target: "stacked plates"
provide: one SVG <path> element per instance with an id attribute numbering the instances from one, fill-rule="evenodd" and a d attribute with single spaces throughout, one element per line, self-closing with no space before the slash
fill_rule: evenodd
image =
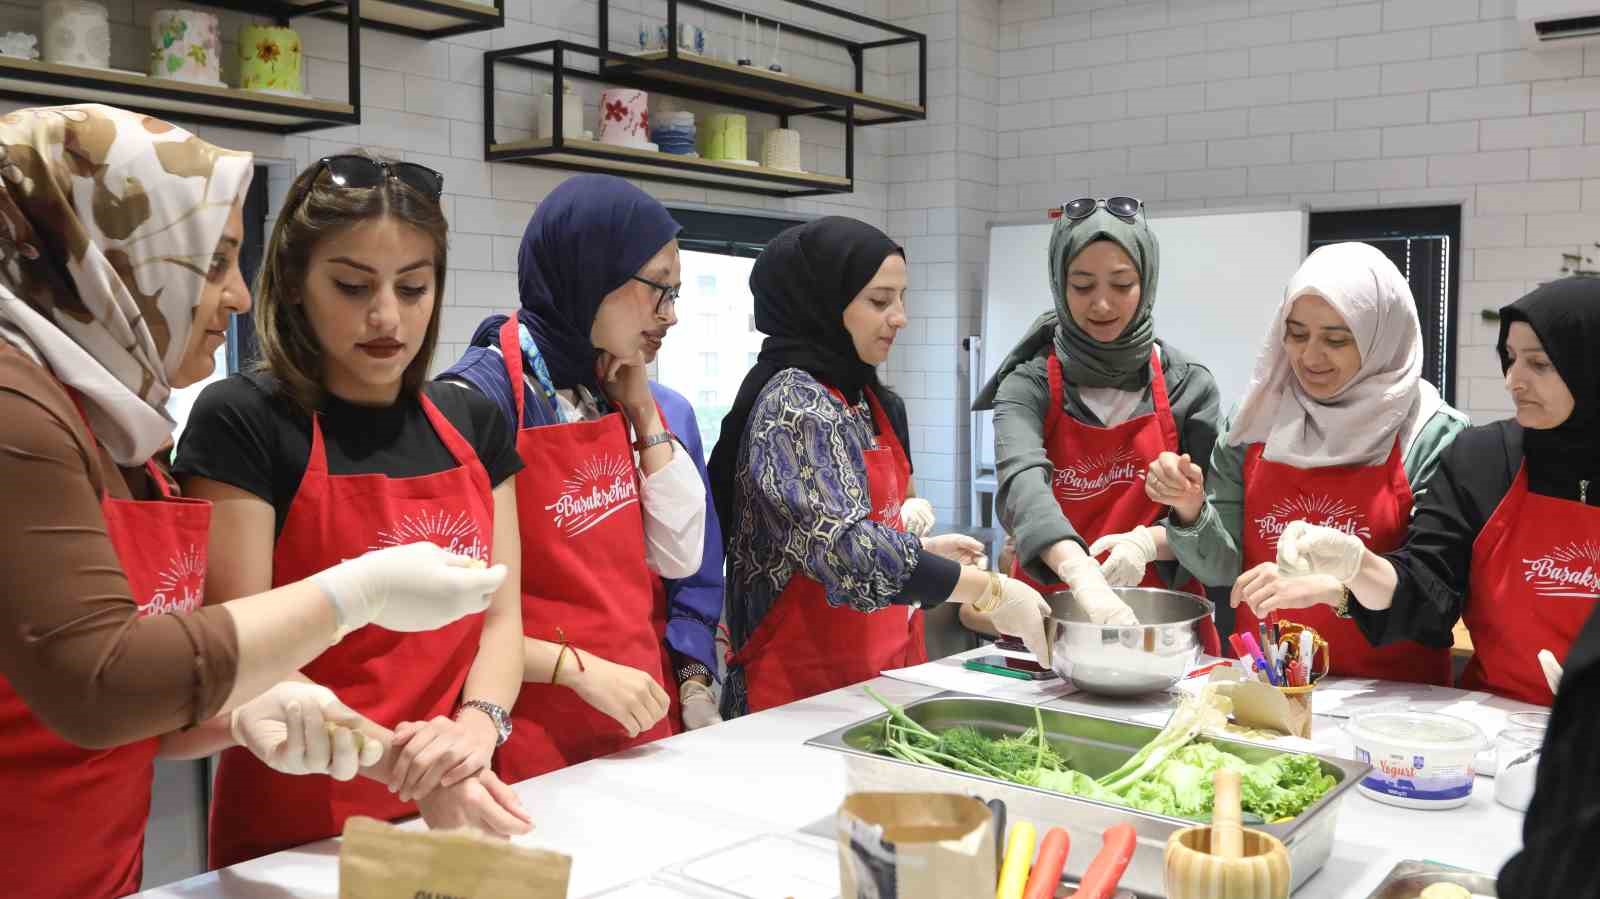
<path id="1" fill-rule="evenodd" d="M 689 156 L 698 155 L 696 151 L 696 130 L 693 112 L 679 111 L 665 117 L 667 123 L 655 129 L 652 134 L 652 139 L 659 147 L 660 151 L 668 154 Z"/>

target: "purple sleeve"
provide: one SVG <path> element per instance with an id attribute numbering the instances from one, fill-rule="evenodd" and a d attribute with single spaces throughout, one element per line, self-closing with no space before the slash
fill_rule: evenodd
<path id="1" fill-rule="evenodd" d="M 724 587 L 724 562 L 722 538 L 709 483 L 701 438 L 693 408 L 682 395 L 652 381 L 651 386 L 669 429 L 688 451 L 706 487 L 705 541 L 701 567 L 693 576 L 679 580 L 664 579 L 669 611 L 666 639 L 669 647 L 678 654 L 706 665 L 713 673 L 718 670 L 715 649 L 715 632 L 721 617 Z"/>

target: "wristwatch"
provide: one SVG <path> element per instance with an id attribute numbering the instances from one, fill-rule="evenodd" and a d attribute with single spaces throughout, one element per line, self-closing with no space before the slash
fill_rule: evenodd
<path id="1" fill-rule="evenodd" d="M 1000 576 L 992 571 L 987 572 L 989 581 L 988 588 L 975 600 L 970 605 L 975 612 L 988 613 L 998 606 L 1001 598 L 1001 583 Z"/>
<path id="2" fill-rule="evenodd" d="M 472 700 L 462 703 L 460 710 L 470 708 L 478 710 L 488 716 L 495 726 L 497 731 L 496 748 L 505 744 L 512 733 L 513 726 L 506 709 L 496 704 L 481 700 Z M 459 717 L 460 709 L 456 715 Z"/>
<path id="3" fill-rule="evenodd" d="M 1348 619 L 1352 617 L 1350 611 L 1350 606 L 1353 599 L 1353 594 L 1348 586 L 1342 586 L 1342 593 L 1337 603 L 1334 608 L 1334 613 L 1337 618 Z"/>

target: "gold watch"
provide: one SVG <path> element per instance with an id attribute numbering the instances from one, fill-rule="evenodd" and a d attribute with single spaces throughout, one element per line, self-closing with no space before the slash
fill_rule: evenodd
<path id="1" fill-rule="evenodd" d="M 1342 589 L 1342 593 L 1340 598 L 1334 608 L 1334 613 L 1337 618 L 1344 619 L 1349 619 L 1352 617 L 1350 611 L 1350 606 L 1353 599 L 1353 595 L 1350 589 L 1347 585 L 1341 585 Z"/>
<path id="2" fill-rule="evenodd" d="M 992 571 L 988 571 L 988 588 L 975 600 L 970 604 L 974 611 L 985 613 L 991 611 L 998 606 L 1001 598 L 1001 583 L 1000 576 Z"/>

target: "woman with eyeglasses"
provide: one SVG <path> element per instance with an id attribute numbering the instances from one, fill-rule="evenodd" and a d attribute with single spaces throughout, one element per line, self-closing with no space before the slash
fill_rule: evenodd
<path id="1" fill-rule="evenodd" d="M 540 203 L 526 229 L 518 255 L 520 310 L 481 322 L 466 355 L 443 376 L 452 389 L 494 398 L 527 466 L 516 479 L 522 538 L 523 688 L 511 715 L 516 728 L 495 761 L 502 778 L 515 782 L 670 735 L 672 698 L 665 595 L 658 606 L 657 578 L 687 578 L 700 568 L 706 522 L 705 487 L 689 454 L 666 427 L 650 389 L 645 362 L 674 318 L 681 273 L 676 222 L 659 202 L 621 178 L 584 174 L 563 182 Z"/>
<path id="2" fill-rule="evenodd" d="M 408 546 L 363 555 L 223 605 L 202 608 L 210 503 L 179 497 L 164 467 L 173 425 L 164 410 L 171 391 L 207 377 L 232 315 L 251 308 L 237 263 L 252 156 L 215 147 L 161 120 L 97 104 L 19 110 L 0 121 L 0 365 L 0 708 L 0 862 L 8 889 L 17 896 L 110 897 L 138 891 L 156 757 L 192 757 L 237 740 L 277 769 L 349 779 L 380 747 L 355 745 L 356 715 L 321 688 L 287 679 L 344 633 L 369 624 L 414 630 L 443 625 L 484 606 L 505 573 L 453 567 L 461 561 L 434 547 Z"/>
<path id="3" fill-rule="evenodd" d="M 1248 392 L 1212 452 L 1209 473 L 1201 479 L 1168 455 L 1151 464 L 1146 480 L 1148 495 L 1173 509 L 1165 524 L 1168 546 L 1184 566 L 1212 586 L 1231 586 L 1238 633 L 1258 633 L 1256 609 L 1315 628 L 1329 643 L 1333 674 L 1448 685 L 1452 674 L 1449 645 L 1430 647 L 1408 640 L 1375 650 L 1352 621 L 1334 614 L 1345 588 L 1331 577 L 1286 577 L 1276 563 L 1280 534 L 1296 518 L 1345 531 L 1380 553 L 1402 543 L 1414 504 L 1454 437 L 1469 425 L 1465 416 L 1444 403 L 1436 389 L 1422 378 L 1423 340 L 1414 299 L 1403 275 L 1381 251 L 1364 243 L 1340 243 L 1317 248 L 1292 277 L 1265 339 Z"/>
<path id="4" fill-rule="evenodd" d="M 999 519 L 1016 544 L 1013 573 L 1043 591 L 1069 585 L 1077 601 L 1095 623 L 1132 625 L 1136 617 L 1109 587 L 1182 585 L 1198 593 L 1198 585 L 1171 566 L 1153 566 L 1158 558 L 1169 557 L 1161 524 L 1166 505 L 1146 495 L 1142 476 L 1151 461 L 1168 452 L 1195 470 L 1207 463 L 1217 434 L 1218 392 L 1209 370 L 1155 337 L 1152 315 L 1159 275 L 1159 247 L 1138 200 L 1125 197 L 1079 199 L 1064 205 L 1052 231 L 1047 266 L 1056 309 L 1043 315 L 1003 361 L 972 407 L 994 412 Z M 968 626 L 991 631 L 984 621 L 968 616 Z M 1215 630 L 1206 635 L 1207 650 L 1216 652 Z M 1102 565 L 1094 557 L 1110 552 Z"/>
<path id="5" fill-rule="evenodd" d="M 888 411 L 896 397 L 875 375 L 907 321 L 905 251 L 876 228 L 851 218 L 826 217 L 786 230 L 770 241 L 750 273 L 756 327 L 768 336 L 723 425 L 710 465 L 714 499 L 728 545 L 727 616 L 733 651 L 721 701 L 725 718 L 760 711 L 877 677 L 882 671 L 925 661 L 922 609 L 950 601 L 977 606 L 1021 638 L 1044 665 L 1050 661 L 1043 623 L 1050 610 L 1038 593 L 1019 581 L 974 568 L 983 546 L 956 533 L 926 538 L 907 533 L 902 511 L 910 478 L 904 423 Z"/>
<path id="6" fill-rule="evenodd" d="M 326 156 L 300 174 L 292 185 L 266 249 L 257 288 L 256 330 L 263 357 L 253 370 L 212 384 L 197 399 L 175 465 L 186 490 L 215 503 L 206 601 L 222 601 L 284 583 L 371 548 L 424 540 L 481 563 L 504 564 L 510 573 L 485 610 L 428 634 L 371 628 L 348 636 L 300 670 L 371 720 L 367 735 L 392 749 L 388 762 L 345 784 L 322 778 L 286 778 L 239 750 L 224 751 L 214 785 L 210 835 L 210 861 L 216 868 L 338 834 L 353 814 L 393 820 L 420 811 L 431 827 L 471 826 L 499 836 L 526 832 L 531 825 L 515 796 L 490 770 L 491 757 L 510 731 L 506 715 L 520 688 L 521 624 L 515 581 L 520 562 L 513 477 L 522 467 L 506 425 L 490 401 L 426 378 L 438 334 L 446 264 L 446 223 L 439 204 L 442 176 L 428 168 L 367 155 Z"/>

